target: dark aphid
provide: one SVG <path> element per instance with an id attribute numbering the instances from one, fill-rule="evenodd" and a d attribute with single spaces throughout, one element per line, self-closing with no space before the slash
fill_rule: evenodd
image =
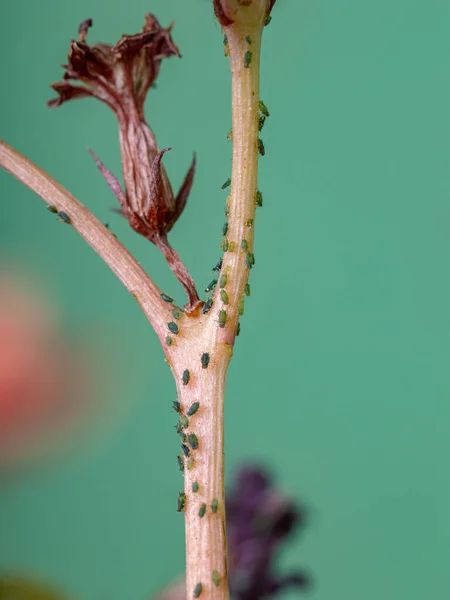
<path id="1" fill-rule="evenodd" d="M 231 178 L 228 178 L 224 183 L 222 186 L 222 189 L 224 189 L 228 188 L 231 184 Z"/>
<path id="2" fill-rule="evenodd" d="M 211 507 L 213 513 L 216 514 L 218 510 L 218 502 L 217 498 L 214 498 L 212 502 Z"/>
<path id="3" fill-rule="evenodd" d="M 185 443 L 187 439 L 187 435 L 183 432 L 182 432 L 179 434 L 182 442 Z"/>
<path id="4" fill-rule="evenodd" d="M 172 406 L 174 411 L 178 413 L 181 413 L 181 404 L 177 401 L 173 401 Z"/>
<path id="5" fill-rule="evenodd" d="M 200 518 L 203 518 L 206 513 L 206 503 L 202 503 L 199 510 L 198 514 Z"/>
<path id="6" fill-rule="evenodd" d="M 179 492 L 178 496 L 177 507 L 177 512 L 183 512 L 186 504 L 186 494 L 183 492 Z"/>
<path id="7" fill-rule="evenodd" d="M 262 139 L 260 137 L 258 140 L 258 151 L 261 156 L 264 156 L 265 154 L 265 147 Z"/>
<path id="8" fill-rule="evenodd" d="M 254 254 L 250 252 L 247 252 L 246 259 L 246 264 L 249 269 L 250 269 L 254 266 L 255 262 Z"/>
<path id="9" fill-rule="evenodd" d="M 199 598 L 202 592 L 202 583 L 198 582 L 196 585 L 193 592 L 193 597 L 195 598 Z"/>
<path id="10" fill-rule="evenodd" d="M 195 464 L 194 458 L 191 457 L 187 462 L 186 466 L 188 470 L 191 470 L 194 466 L 194 462 Z"/>
<path id="11" fill-rule="evenodd" d="M 71 219 L 65 212 L 61 211 L 59 213 L 59 217 L 61 221 L 67 224 L 71 224 Z"/>
<path id="12" fill-rule="evenodd" d="M 258 129 L 260 132 L 263 128 L 265 124 L 266 117 L 264 115 L 260 115 L 258 121 Z"/>
<path id="13" fill-rule="evenodd" d="M 190 433 L 187 437 L 187 441 L 188 443 L 191 447 L 194 450 L 198 448 L 198 439 L 195 433 Z"/>
<path id="14" fill-rule="evenodd" d="M 238 311 L 240 316 L 243 316 L 244 314 L 245 305 L 244 298 L 243 298 L 239 301 L 238 306 Z"/>
<path id="15" fill-rule="evenodd" d="M 239 336 L 240 335 L 241 325 L 239 321 L 238 323 L 236 332 L 236 336 Z"/>
<path id="16" fill-rule="evenodd" d="M 177 459 L 179 470 L 182 472 L 184 472 L 184 460 L 183 456 L 179 455 L 178 457 L 177 455 Z"/>
<path id="17" fill-rule="evenodd" d="M 177 324 L 174 322 L 169 322 L 167 325 L 170 332 L 174 334 L 178 334 L 179 333 L 179 329 Z"/>
<path id="18" fill-rule="evenodd" d="M 270 114 L 266 106 L 262 100 L 259 100 L 258 107 L 259 105 L 259 110 L 265 117 L 269 117 L 270 115 Z"/>
<path id="19" fill-rule="evenodd" d="M 222 268 L 223 260 L 221 257 L 215 266 L 212 270 L 216 272 L 220 272 L 221 268 Z"/>
<path id="20" fill-rule="evenodd" d="M 204 314 L 208 313 L 211 308 L 213 304 L 213 299 L 211 298 L 209 298 L 203 307 L 202 312 Z"/>
<path id="21" fill-rule="evenodd" d="M 246 296 L 250 296 L 251 294 L 251 290 L 250 285 L 251 284 L 247 283 L 244 288 L 244 292 Z"/>
<path id="22" fill-rule="evenodd" d="M 197 493 L 199 489 L 199 485 L 198 482 L 193 482 L 192 485 L 192 491 L 195 493 Z"/>
<path id="23" fill-rule="evenodd" d="M 203 370 L 204 369 L 208 368 L 210 360 L 210 356 L 209 353 L 203 353 L 201 357 L 201 362 Z"/>
<path id="24" fill-rule="evenodd" d="M 262 207 L 263 205 L 263 197 L 262 193 L 258 190 L 256 193 L 256 204 L 258 207 Z"/>
<path id="25" fill-rule="evenodd" d="M 174 318 L 178 320 L 181 316 L 180 310 L 176 307 L 172 309 L 171 313 Z"/>
<path id="26" fill-rule="evenodd" d="M 242 249 L 245 251 L 249 250 L 248 249 L 248 243 L 246 239 L 242 239 L 241 244 Z"/>
<path id="27" fill-rule="evenodd" d="M 225 34 L 223 42 L 224 46 L 224 54 L 225 56 L 229 56 L 230 51 L 229 49 L 229 45 L 227 36 Z"/>
<path id="28" fill-rule="evenodd" d="M 193 416 L 198 411 L 200 404 L 198 401 L 192 404 L 187 412 L 188 417 L 189 416 Z"/>
<path id="29" fill-rule="evenodd" d="M 190 379 L 190 373 L 188 369 L 185 369 L 182 376 L 182 382 L 185 386 L 189 383 Z"/>
<path id="30" fill-rule="evenodd" d="M 53 205 L 48 205 L 47 208 L 47 210 L 54 214 L 57 214 L 58 212 L 57 208 Z"/>
<path id="31" fill-rule="evenodd" d="M 164 302 L 171 303 L 173 302 L 173 298 L 168 295 L 164 293 L 161 293 L 160 296 Z"/>
<path id="32" fill-rule="evenodd" d="M 227 315 L 225 310 L 220 310 L 218 314 L 219 323 L 219 327 L 222 328 L 224 328 L 226 323 L 227 317 Z"/>
<path id="33" fill-rule="evenodd" d="M 178 421 L 175 427 L 177 435 L 181 435 L 183 427 L 180 421 Z"/>
<path id="34" fill-rule="evenodd" d="M 213 279 L 208 285 L 205 289 L 205 292 L 208 293 L 212 292 L 215 288 L 217 284 L 217 279 Z"/>
<path id="35" fill-rule="evenodd" d="M 189 425 L 189 421 L 186 415 L 181 415 L 180 418 L 180 420 L 182 427 L 186 429 Z"/>
<path id="36" fill-rule="evenodd" d="M 218 587 L 220 586 L 220 576 L 217 570 L 213 570 L 212 575 L 212 580 L 215 586 Z"/>
<path id="37" fill-rule="evenodd" d="M 228 276 L 227 273 L 225 273 L 221 276 L 220 281 L 220 288 L 224 288 L 227 284 L 228 280 Z"/>
<path id="38" fill-rule="evenodd" d="M 244 56 L 244 67 L 248 69 L 252 61 L 252 52 L 249 50 L 247 50 Z"/>
<path id="39" fill-rule="evenodd" d="M 173 340 L 170 336 L 166 336 L 165 340 L 167 345 L 167 346 L 171 346 L 173 342 Z"/>
<path id="40" fill-rule="evenodd" d="M 225 237 L 227 235 L 228 229 L 228 222 L 225 222 L 223 225 L 222 229 L 222 233 Z"/>
<path id="41" fill-rule="evenodd" d="M 246 39 L 247 44 L 251 45 L 252 43 L 251 38 L 248 34 L 245 39 Z"/>
<path id="42" fill-rule="evenodd" d="M 227 252 L 229 248 L 229 242 L 227 238 L 226 238 L 222 241 L 221 246 L 222 250 L 225 252 Z"/>
<path id="43" fill-rule="evenodd" d="M 182 451 L 184 455 L 184 456 L 188 458 L 190 455 L 190 449 L 184 444 L 182 444 L 181 447 Z"/>
<path id="44" fill-rule="evenodd" d="M 271 22 L 272 18 L 273 17 L 269 14 L 266 18 L 264 22 L 264 26 L 270 25 L 268 24 Z"/>
<path id="45" fill-rule="evenodd" d="M 223 304 L 228 305 L 229 303 L 229 299 L 228 294 L 225 289 L 221 289 L 220 292 L 220 297 L 223 303 Z"/>

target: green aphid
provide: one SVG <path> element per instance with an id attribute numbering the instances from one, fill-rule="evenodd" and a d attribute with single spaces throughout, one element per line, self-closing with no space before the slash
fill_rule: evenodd
<path id="1" fill-rule="evenodd" d="M 211 507 L 213 513 L 216 514 L 218 510 L 218 502 L 217 498 L 214 498 L 212 502 Z"/>
<path id="2" fill-rule="evenodd" d="M 222 288 L 226 287 L 228 280 L 228 275 L 229 274 L 225 273 L 221 276 L 220 281 L 220 288 Z"/>
<path id="3" fill-rule="evenodd" d="M 226 324 L 227 318 L 227 314 L 225 310 L 220 310 L 218 314 L 219 326 L 220 328 L 224 328 Z"/>
<path id="4" fill-rule="evenodd" d="M 187 437 L 187 441 L 193 450 L 196 450 L 198 447 L 198 439 L 195 433 L 190 433 Z"/>
<path id="5" fill-rule="evenodd" d="M 173 298 L 168 295 L 164 293 L 161 293 L 160 296 L 164 302 L 171 303 L 173 302 Z"/>
<path id="6" fill-rule="evenodd" d="M 186 429 L 189 425 L 189 421 L 186 415 L 181 415 L 180 418 L 180 420 L 182 427 Z"/>
<path id="7" fill-rule="evenodd" d="M 266 18 L 264 22 L 264 26 L 270 25 L 268 24 L 271 22 L 272 18 L 273 17 L 269 14 Z"/>
<path id="8" fill-rule="evenodd" d="M 252 43 L 251 38 L 248 34 L 245 39 L 246 39 L 247 44 L 251 45 Z"/>
<path id="9" fill-rule="evenodd" d="M 189 382 L 190 380 L 190 371 L 187 369 L 185 369 L 182 376 L 182 382 L 185 387 Z"/>
<path id="10" fill-rule="evenodd" d="M 250 252 L 247 252 L 246 257 L 246 264 L 249 269 L 250 269 L 254 266 L 255 262 L 254 254 Z"/>
<path id="11" fill-rule="evenodd" d="M 178 334 L 179 333 L 179 329 L 177 324 L 174 322 L 169 322 L 167 325 L 170 332 L 174 334 Z"/>
<path id="12" fill-rule="evenodd" d="M 212 575 L 212 580 L 215 586 L 218 587 L 220 586 L 220 576 L 217 570 L 213 570 Z"/>
<path id="13" fill-rule="evenodd" d="M 190 454 L 190 449 L 184 444 L 182 444 L 181 447 L 183 453 L 186 458 L 189 458 Z"/>
<path id="14" fill-rule="evenodd" d="M 182 472 L 184 472 L 184 460 L 183 456 L 179 455 L 178 457 L 177 455 L 177 459 L 179 470 Z"/>
<path id="15" fill-rule="evenodd" d="M 226 238 L 222 241 L 221 246 L 222 250 L 225 252 L 227 252 L 229 248 L 229 242 L 227 238 Z"/>
<path id="16" fill-rule="evenodd" d="M 203 370 L 204 369 L 208 368 L 210 360 L 210 356 L 209 353 L 203 353 L 201 357 L 201 362 Z"/>
<path id="17" fill-rule="evenodd" d="M 179 492 L 178 496 L 177 507 L 177 512 L 183 512 L 185 508 L 186 502 L 186 494 L 183 492 Z"/>
<path id="18" fill-rule="evenodd" d="M 173 401 L 172 406 L 174 411 L 178 413 L 181 413 L 181 404 L 177 401 Z"/>
<path id="19" fill-rule="evenodd" d="M 263 205 L 263 197 L 262 193 L 258 190 L 256 193 L 256 204 L 258 207 L 262 207 Z"/>
<path id="20" fill-rule="evenodd" d="M 211 298 L 210 297 L 204 305 L 202 311 L 203 314 L 207 314 L 211 308 L 213 304 L 213 299 Z"/>
<path id="21" fill-rule="evenodd" d="M 225 222 L 223 225 L 222 229 L 222 233 L 225 237 L 227 235 L 228 231 L 228 222 Z"/>
<path id="22" fill-rule="evenodd" d="M 220 272 L 221 268 L 222 268 L 223 260 L 221 257 L 215 266 L 212 270 L 215 272 Z"/>
<path id="23" fill-rule="evenodd" d="M 192 416 L 197 413 L 198 409 L 199 409 L 200 403 L 197 401 L 192 404 L 187 412 L 188 417 L 189 416 Z"/>
<path id="24" fill-rule="evenodd" d="M 251 290 L 250 285 L 251 284 L 247 283 L 244 288 L 244 292 L 246 296 L 250 296 L 251 294 Z"/>
<path id="25" fill-rule="evenodd" d="M 226 137 L 226 139 L 227 139 L 231 141 L 232 141 L 232 130 L 231 128 Z"/>
<path id="26" fill-rule="evenodd" d="M 239 321 L 238 323 L 236 332 L 236 336 L 239 336 L 240 335 L 241 325 Z"/>
<path id="27" fill-rule="evenodd" d="M 176 307 L 172 309 L 171 313 L 174 318 L 178 320 L 181 316 L 180 310 Z"/>
<path id="28" fill-rule="evenodd" d="M 182 442 L 185 443 L 187 439 L 187 435 L 183 432 L 182 432 L 179 434 Z"/>
<path id="29" fill-rule="evenodd" d="M 224 183 L 222 186 L 222 188 L 223 190 L 227 188 L 231 185 L 231 178 L 228 178 Z"/>
<path id="30" fill-rule="evenodd" d="M 238 312 L 240 316 L 243 316 L 244 314 L 245 306 L 245 302 L 243 297 L 239 302 L 238 305 Z"/>
<path id="31" fill-rule="evenodd" d="M 261 156 L 264 156 L 265 154 L 265 147 L 262 139 L 260 137 L 258 140 L 258 151 Z"/>
<path id="32" fill-rule="evenodd" d="M 194 458 L 191 457 L 187 462 L 186 466 L 188 470 L 192 470 L 193 466 L 194 468 L 194 462 L 195 464 Z"/>
<path id="33" fill-rule="evenodd" d="M 234 241 L 230 241 L 228 245 L 228 251 L 230 252 L 234 252 L 236 248 L 236 243 Z"/>
<path id="34" fill-rule="evenodd" d="M 202 583 L 198 582 L 196 585 L 193 592 L 193 597 L 195 598 L 199 598 L 202 592 Z"/>
<path id="35" fill-rule="evenodd" d="M 229 198 L 228 198 L 226 203 L 224 213 L 225 217 L 228 217 L 230 213 Z"/>
<path id="36" fill-rule="evenodd" d="M 218 280 L 217 279 L 213 279 L 208 285 L 205 289 L 205 292 L 208 293 L 212 292 L 215 288 L 217 284 Z"/>
<path id="37" fill-rule="evenodd" d="M 193 482 L 192 485 L 192 492 L 197 493 L 199 489 L 199 485 L 198 482 Z"/>
<path id="38" fill-rule="evenodd" d="M 59 214 L 60 221 L 61 221 L 67 224 L 71 224 L 71 218 L 65 212 L 61 211 L 57 214 Z"/>
<path id="39" fill-rule="evenodd" d="M 246 223 L 246 224 L 249 229 L 253 229 L 254 219 L 248 219 Z"/>
<path id="40" fill-rule="evenodd" d="M 260 115 L 258 121 L 258 129 L 260 132 L 263 128 L 265 124 L 266 117 L 264 115 Z"/>
<path id="41" fill-rule="evenodd" d="M 270 115 L 270 114 L 266 106 L 262 100 L 259 100 L 258 107 L 259 105 L 259 110 L 265 117 L 269 117 Z"/>
<path id="42" fill-rule="evenodd" d="M 206 503 L 202 503 L 199 510 L 198 514 L 200 518 L 203 518 L 205 516 L 206 512 Z"/>
<path id="43" fill-rule="evenodd" d="M 167 346 L 171 346 L 173 342 L 173 340 L 170 336 L 166 336 L 165 340 L 167 345 Z"/>
<path id="44" fill-rule="evenodd" d="M 47 208 L 48 211 L 54 214 L 57 214 L 58 212 L 57 208 L 53 205 L 48 205 Z"/>
<path id="45" fill-rule="evenodd" d="M 252 52 L 249 50 L 247 50 L 244 55 L 244 68 L 249 68 L 250 65 L 252 61 Z"/>
<path id="46" fill-rule="evenodd" d="M 221 289 L 223 290 L 220 290 L 220 297 L 222 301 L 225 305 L 228 305 L 229 303 L 229 299 L 228 294 L 225 289 Z"/>
<path id="47" fill-rule="evenodd" d="M 248 251 L 248 243 L 246 239 L 242 239 L 241 244 L 241 246 L 244 251 Z"/>

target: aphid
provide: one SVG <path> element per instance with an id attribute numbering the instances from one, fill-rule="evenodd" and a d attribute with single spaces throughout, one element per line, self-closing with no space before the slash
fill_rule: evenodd
<path id="1" fill-rule="evenodd" d="M 213 513 L 216 514 L 218 510 L 218 502 L 217 498 L 214 498 L 212 502 L 211 507 Z"/>
<path id="2" fill-rule="evenodd" d="M 228 39 L 226 35 L 224 37 L 224 42 L 223 40 L 224 46 L 224 54 L 225 56 L 229 56 L 230 51 L 229 48 Z"/>
<path id="3" fill-rule="evenodd" d="M 227 248 L 229 252 L 234 252 L 236 248 L 236 243 L 234 241 L 230 241 Z"/>
<path id="4" fill-rule="evenodd" d="M 246 239 L 242 239 L 241 244 L 242 249 L 245 251 L 249 250 L 248 249 L 248 243 Z"/>
<path id="5" fill-rule="evenodd" d="M 178 421 L 175 427 L 177 435 L 181 435 L 182 431 L 182 425 L 180 421 Z"/>
<path id="6" fill-rule="evenodd" d="M 219 322 L 219 326 L 220 328 L 224 328 L 226 323 L 227 317 L 226 311 L 224 310 L 220 310 L 218 314 Z"/>
<path id="7" fill-rule="evenodd" d="M 203 370 L 204 369 L 208 368 L 209 363 L 210 361 L 210 357 L 209 353 L 203 353 L 201 357 L 201 362 Z"/>
<path id="8" fill-rule="evenodd" d="M 193 482 L 192 485 L 192 492 L 197 493 L 199 489 L 199 485 L 198 482 Z"/>
<path id="9" fill-rule="evenodd" d="M 212 298 L 209 298 L 203 307 L 202 312 L 204 314 L 208 313 L 211 308 L 213 304 L 213 302 Z"/>
<path id="10" fill-rule="evenodd" d="M 190 454 L 190 450 L 184 443 L 183 445 L 182 443 L 181 448 L 185 457 L 189 458 Z"/>
<path id="11" fill-rule="evenodd" d="M 236 336 L 239 336 L 240 335 L 241 325 L 239 321 L 238 323 L 236 332 Z"/>
<path id="12" fill-rule="evenodd" d="M 264 156 L 265 154 L 265 147 L 262 139 L 260 137 L 258 140 L 258 151 L 261 156 Z"/>
<path id="13" fill-rule="evenodd" d="M 254 228 L 253 227 L 254 221 L 253 219 L 248 219 L 246 223 L 247 227 L 250 229 Z"/>
<path id="14" fill-rule="evenodd" d="M 180 420 L 182 427 L 186 429 L 189 425 L 189 421 L 187 417 L 188 416 L 182 415 L 180 416 Z"/>
<path id="15" fill-rule="evenodd" d="M 200 404 L 198 401 L 192 404 L 187 412 L 188 417 L 189 416 L 192 416 L 198 411 Z"/>
<path id="16" fill-rule="evenodd" d="M 223 260 L 221 257 L 215 266 L 212 270 L 216 272 L 220 272 L 221 268 L 222 268 Z"/>
<path id="17" fill-rule="evenodd" d="M 231 184 L 231 178 L 228 178 L 224 183 L 222 186 L 222 189 L 224 189 L 228 188 Z"/>
<path id="18" fill-rule="evenodd" d="M 242 316 L 244 315 L 244 311 L 245 305 L 244 298 L 243 298 L 239 301 L 238 306 L 238 311 L 240 316 Z"/>
<path id="19" fill-rule="evenodd" d="M 228 230 L 228 222 L 225 222 L 223 225 L 222 230 L 222 234 L 225 236 L 227 234 Z"/>
<path id="20" fill-rule="evenodd" d="M 182 442 L 185 443 L 187 438 L 186 434 L 183 432 L 182 432 L 179 434 Z"/>
<path id="21" fill-rule="evenodd" d="M 231 128 L 226 137 L 226 139 L 227 139 L 231 141 L 232 141 L 232 130 Z"/>
<path id="22" fill-rule="evenodd" d="M 168 295 L 164 293 L 161 293 L 160 296 L 164 302 L 171 303 L 173 302 L 173 298 Z"/>
<path id="23" fill-rule="evenodd" d="M 65 212 L 61 211 L 59 213 L 60 220 L 63 222 L 67 224 L 71 224 L 71 219 Z"/>
<path id="24" fill-rule="evenodd" d="M 171 346 L 173 342 L 173 340 L 170 336 L 166 336 L 165 340 L 167 345 L 167 346 Z"/>
<path id="25" fill-rule="evenodd" d="M 183 456 L 179 455 L 178 457 L 177 455 L 177 459 L 179 470 L 182 472 L 184 472 L 184 460 Z"/>
<path id="26" fill-rule="evenodd" d="M 173 401 L 172 406 L 174 411 L 178 413 L 181 413 L 181 404 L 177 401 Z"/>
<path id="27" fill-rule="evenodd" d="M 58 212 L 57 208 L 53 205 L 48 205 L 46 209 L 52 213 L 57 214 Z"/>
<path id="28" fill-rule="evenodd" d="M 227 252 L 229 248 L 229 242 L 227 238 L 226 238 L 222 241 L 221 246 L 222 250 L 225 252 Z"/>
<path id="29" fill-rule="evenodd" d="M 217 279 L 213 279 L 208 285 L 205 289 L 205 292 L 208 293 L 212 292 L 215 288 L 217 284 Z"/>
<path id="30" fill-rule="evenodd" d="M 178 308 L 176 308 L 176 307 L 172 309 L 171 313 L 174 318 L 178 320 L 181 316 L 181 314 Z"/>
<path id="31" fill-rule="evenodd" d="M 228 276 L 227 273 L 225 273 L 221 276 L 220 281 L 220 288 L 224 288 L 227 284 L 228 280 Z"/>
<path id="32" fill-rule="evenodd" d="M 250 269 L 254 266 L 255 262 L 254 254 L 250 252 L 247 252 L 246 259 L 246 264 L 249 269 Z"/>
<path id="33" fill-rule="evenodd" d="M 193 450 L 196 450 L 198 447 L 198 439 L 195 433 L 190 433 L 187 437 L 187 441 Z"/>
<path id="34" fill-rule="evenodd" d="M 203 518 L 206 512 L 206 503 L 202 503 L 199 510 L 198 514 L 200 518 Z"/>
<path id="35" fill-rule="evenodd" d="M 269 14 L 265 20 L 264 22 L 264 26 L 270 25 L 268 24 L 271 22 L 272 18 L 273 17 Z"/>
<path id="36" fill-rule="evenodd" d="M 229 303 L 229 299 L 228 294 L 225 289 L 221 289 L 220 292 L 220 296 L 223 303 L 223 304 L 228 305 Z"/>
<path id="37" fill-rule="evenodd" d="M 196 585 L 193 592 L 193 597 L 195 598 L 199 598 L 202 592 L 202 585 L 200 582 L 196 584 Z"/>
<path id="38" fill-rule="evenodd" d="M 184 510 L 186 503 L 186 494 L 183 492 L 179 492 L 178 496 L 177 507 L 177 512 L 181 512 Z"/>
<path id="39" fill-rule="evenodd" d="M 225 217 L 228 217 L 230 212 L 229 200 L 229 196 L 226 202 L 224 213 Z"/>
<path id="40" fill-rule="evenodd" d="M 258 107 L 259 105 L 259 110 L 265 117 L 269 117 L 270 115 L 270 114 L 266 106 L 262 100 L 259 100 Z"/>
<path id="41" fill-rule="evenodd" d="M 247 44 L 251 45 L 252 43 L 251 38 L 248 34 L 245 39 L 246 39 Z"/>
<path id="42" fill-rule="evenodd" d="M 252 60 L 252 52 L 249 50 L 247 50 L 244 56 L 244 66 L 245 68 L 249 68 L 250 65 Z"/>
<path id="43" fill-rule="evenodd" d="M 220 586 L 220 576 L 217 570 L 213 570 L 212 575 L 212 580 L 215 586 L 218 587 Z"/>
<path id="44" fill-rule="evenodd" d="M 258 121 L 258 129 L 260 132 L 263 128 L 265 124 L 266 117 L 264 115 L 260 115 Z"/>
<path id="45" fill-rule="evenodd" d="M 256 204 L 258 207 L 262 207 L 263 205 L 263 197 L 262 193 L 258 190 L 256 193 Z"/>
<path id="46" fill-rule="evenodd" d="M 244 288 L 244 292 L 246 296 L 250 296 L 251 295 L 251 291 L 250 284 L 248 283 L 246 283 Z"/>
<path id="47" fill-rule="evenodd" d="M 188 369 L 185 369 L 182 376 L 182 382 L 185 386 L 189 383 L 190 379 L 190 373 Z"/>
<path id="48" fill-rule="evenodd" d="M 167 325 L 170 332 L 174 334 L 178 334 L 179 333 L 179 329 L 177 324 L 174 322 L 169 322 Z"/>
<path id="49" fill-rule="evenodd" d="M 186 466 L 188 470 L 191 470 L 194 466 L 194 458 L 191 457 L 187 462 Z"/>

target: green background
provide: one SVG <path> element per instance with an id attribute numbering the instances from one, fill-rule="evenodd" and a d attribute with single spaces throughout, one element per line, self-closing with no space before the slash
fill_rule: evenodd
<path id="1" fill-rule="evenodd" d="M 264 38 L 262 96 L 272 113 L 263 135 L 267 152 L 261 163 L 260 186 L 266 201 L 257 218 L 256 265 L 251 277 L 252 289 L 230 373 L 226 409 L 226 450 L 228 471 L 242 459 L 260 460 L 274 467 L 281 487 L 311 507 L 308 530 L 284 551 L 282 566 L 305 565 L 316 581 L 308 596 L 318 600 L 439 599 L 449 597 L 450 512 L 449 450 L 450 334 L 450 5 L 447 0 L 339 0 L 279 0 Z M 110 403 L 125 406 L 119 421 L 88 444 L 45 469 L 25 473 L 4 485 L 0 495 L 0 568 L 42 576 L 80 600 L 137 600 L 146 598 L 183 570 L 183 520 L 174 510 L 181 481 L 174 461 L 178 449 L 170 403 L 176 391 L 156 338 L 127 292 L 80 238 L 50 215 L 41 201 L 6 174 L 0 174 L 2 262 L 31 269 L 55 295 L 64 313 L 64 328 L 99 346 L 109 367 Z M 221 35 L 208 0 L 94 0 L 2 1 L 0 25 L 1 81 L 0 116 L 1 136 L 52 174 L 114 230 L 164 290 L 183 302 L 183 294 L 155 249 L 108 210 L 115 202 L 84 148 L 90 145 L 113 171 L 121 173 L 114 116 L 100 103 L 85 99 L 52 111 L 44 106 L 79 22 L 89 16 L 95 20 L 90 40 L 116 41 L 121 34 L 139 30 L 145 12 L 153 11 L 164 25 L 175 19 L 174 37 L 184 57 L 165 61 L 157 87 L 149 96 L 146 113 L 161 145 L 175 148 L 164 160 L 176 188 L 182 180 L 194 149 L 198 152 L 198 172 L 189 206 L 171 237 L 201 289 L 207 284 L 218 256 L 225 195 L 220 186 L 230 173 L 230 78 Z"/>

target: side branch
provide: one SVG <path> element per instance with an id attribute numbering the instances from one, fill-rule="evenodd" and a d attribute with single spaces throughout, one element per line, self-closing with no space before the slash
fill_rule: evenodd
<path id="1" fill-rule="evenodd" d="M 87 242 L 111 269 L 137 301 L 163 344 L 170 314 L 169 307 L 161 298 L 161 292 L 151 279 L 137 262 L 117 239 L 86 207 L 77 200 L 64 188 L 28 159 L 0 139 L 0 166 L 10 173 L 38 195 L 50 206 L 55 206 L 58 213 L 63 212 L 69 219 L 72 226 Z"/>

